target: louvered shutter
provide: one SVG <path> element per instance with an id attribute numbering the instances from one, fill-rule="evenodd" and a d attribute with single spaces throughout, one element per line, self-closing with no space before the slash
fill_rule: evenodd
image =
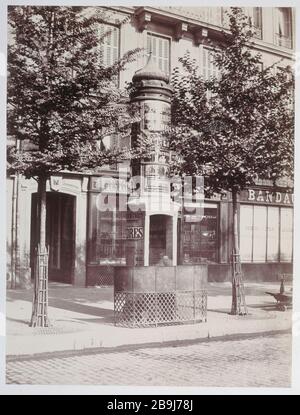
<path id="1" fill-rule="evenodd" d="M 169 57 L 170 51 L 170 43 L 169 39 L 157 36 L 150 34 L 148 34 L 147 39 L 147 46 L 148 52 L 152 52 L 153 59 L 154 61 L 161 70 L 167 73 L 169 73 L 170 55 Z"/>
<path id="2" fill-rule="evenodd" d="M 102 64 L 106 67 L 113 65 L 117 61 L 119 57 L 119 29 L 111 25 L 101 24 L 99 30 L 99 36 L 101 40 L 100 47 L 100 59 Z"/>
<path id="3" fill-rule="evenodd" d="M 219 70 L 215 63 L 213 59 L 214 53 L 213 51 L 207 48 L 202 48 L 202 64 L 201 73 L 204 79 L 208 80 L 212 77 L 217 77 L 218 79 L 219 74 Z"/>

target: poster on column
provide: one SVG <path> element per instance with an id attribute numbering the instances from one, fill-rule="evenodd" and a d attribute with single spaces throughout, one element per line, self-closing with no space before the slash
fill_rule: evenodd
<path id="1" fill-rule="evenodd" d="M 144 212 L 140 211 L 138 212 L 134 212 L 128 211 L 127 214 L 126 245 L 126 262 L 127 266 L 144 266 L 144 216 L 145 218 Z"/>

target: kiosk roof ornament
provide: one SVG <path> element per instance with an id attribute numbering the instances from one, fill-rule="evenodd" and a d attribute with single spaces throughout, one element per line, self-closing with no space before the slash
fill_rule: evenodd
<path id="1" fill-rule="evenodd" d="M 154 61 L 152 54 L 152 52 L 150 52 L 146 65 L 142 68 L 136 71 L 133 77 L 133 82 L 144 80 L 160 80 L 169 83 L 169 78 L 168 74 L 164 72 L 160 69 L 158 67 Z"/>

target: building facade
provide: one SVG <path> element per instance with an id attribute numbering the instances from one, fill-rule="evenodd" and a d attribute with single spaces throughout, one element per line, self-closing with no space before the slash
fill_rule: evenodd
<path id="1" fill-rule="evenodd" d="M 165 181 L 167 173 L 167 157 L 160 142 L 160 150 L 152 159 L 139 164 L 138 169 L 125 163 L 117 167 L 108 166 L 93 174 L 87 174 L 64 172 L 49 179 L 47 185 L 47 243 L 49 247 L 49 279 L 79 286 L 111 284 L 115 265 L 147 266 L 157 264 L 165 257 L 171 265 L 208 263 L 208 279 L 215 282 L 230 279 L 230 264 L 232 247 L 229 233 L 231 228 L 232 206 L 230 193 L 205 199 L 201 215 L 172 202 Z M 133 80 L 138 83 L 142 80 L 145 88 L 143 94 L 135 96 L 133 100 L 139 101 L 143 109 L 142 129 L 155 133 L 161 131 L 169 121 L 170 99 L 169 76 L 174 68 L 180 66 L 178 59 L 188 51 L 197 62 L 204 78 L 208 78 L 218 72 L 211 59 L 212 53 L 208 40 L 218 42 L 222 37 L 221 30 L 227 27 L 225 8 L 213 7 L 108 7 L 111 16 L 108 25 L 112 30 L 102 46 L 105 64 L 111 64 L 127 51 L 140 47 L 144 52 L 121 73 L 118 81 L 121 88 Z M 274 187 L 271 182 L 265 180 L 241 193 L 239 203 L 239 231 L 242 265 L 246 280 L 275 280 L 279 273 L 292 273 L 293 245 L 293 196 L 288 189 L 288 183 L 282 180 Z M 24 284 L 32 278 L 33 254 L 37 236 L 37 183 L 17 175 L 8 178 L 7 191 L 7 277 L 9 281 L 17 276 Z M 278 68 L 292 65 L 294 46 L 294 11 L 290 8 L 248 7 L 245 11 L 256 30 L 255 45 L 262 57 L 261 66 L 268 66 L 278 62 Z M 138 173 L 143 178 L 142 189 L 137 197 L 128 185 L 130 178 Z M 108 198 L 113 198 L 115 209 L 99 209 L 99 203 L 106 203 Z M 162 197 L 172 204 L 171 212 L 164 212 L 160 203 Z M 120 26 L 115 23 L 123 17 L 130 17 L 126 23 Z M 120 143 L 127 146 L 132 144 L 132 137 Z M 151 62 L 145 63 L 151 50 Z M 115 142 L 118 138 L 109 139 Z"/>

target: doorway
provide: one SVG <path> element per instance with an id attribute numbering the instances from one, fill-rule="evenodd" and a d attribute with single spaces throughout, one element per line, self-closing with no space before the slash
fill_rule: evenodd
<path id="1" fill-rule="evenodd" d="M 75 255 L 75 196 L 60 193 L 48 192 L 46 202 L 46 243 L 49 248 L 49 267 L 48 272 L 49 280 L 71 284 L 73 281 Z M 34 259 L 34 252 L 37 244 L 39 227 L 37 203 L 37 195 L 36 193 L 32 195 L 31 226 L 31 268 L 33 271 Z"/>
<path id="2" fill-rule="evenodd" d="M 158 265 L 160 262 L 163 256 L 168 256 L 169 260 L 172 261 L 172 217 L 164 215 L 151 215 L 150 218 L 150 224 L 149 247 L 149 265 Z"/>

